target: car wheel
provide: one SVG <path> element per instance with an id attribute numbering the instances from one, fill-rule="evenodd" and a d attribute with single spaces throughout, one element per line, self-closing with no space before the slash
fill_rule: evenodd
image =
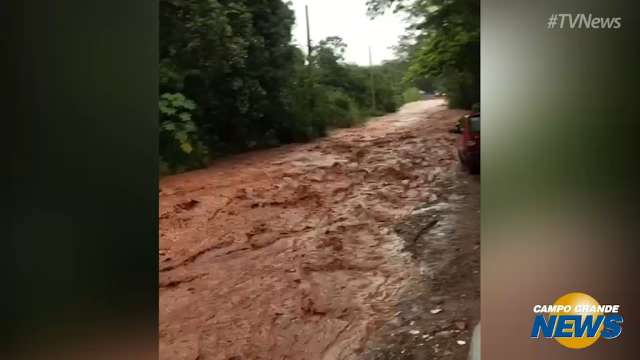
<path id="1" fill-rule="evenodd" d="M 463 157 L 461 152 L 458 149 L 457 154 L 460 162 L 463 166 L 464 168 L 465 162 L 464 157 Z"/>
<path id="2" fill-rule="evenodd" d="M 475 164 L 470 164 L 467 166 L 470 174 L 479 174 L 480 172 L 480 167 L 479 163 L 473 163 Z"/>

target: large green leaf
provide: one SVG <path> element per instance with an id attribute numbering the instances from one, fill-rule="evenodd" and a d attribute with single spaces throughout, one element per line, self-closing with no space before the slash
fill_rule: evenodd
<path id="1" fill-rule="evenodd" d="M 180 131 L 175 133 L 175 139 L 181 143 L 186 143 L 188 140 L 188 135 L 187 133 L 183 131 Z"/>
<path id="2" fill-rule="evenodd" d="M 182 121 L 186 122 L 191 120 L 191 114 L 184 112 L 183 112 L 179 114 L 179 117 Z"/>
<path id="3" fill-rule="evenodd" d="M 181 144 L 180 147 L 184 153 L 189 154 L 193 151 L 193 148 L 191 144 L 187 142 L 185 142 Z"/>

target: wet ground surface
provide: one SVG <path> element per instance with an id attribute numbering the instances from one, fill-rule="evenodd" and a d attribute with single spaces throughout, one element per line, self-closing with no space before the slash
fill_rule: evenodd
<path id="1" fill-rule="evenodd" d="M 408 104 L 398 113 L 371 120 L 363 127 L 336 131 L 328 137 L 308 144 L 295 144 L 269 150 L 244 154 L 215 162 L 209 168 L 162 179 L 160 193 L 160 351 L 162 359 L 295 359 L 428 358 L 439 357 L 462 359 L 479 309 L 479 180 L 460 172 L 453 145 L 456 135 L 448 133 L 462 111 L 446 110 L 440 99 Z"/>
<path id="2" fill-rule="evenodd" d="M 467 359 L 474 327 L 479 322 L 480 306 L 480 185 L 478 177 L 472 177 L 459 171 L 454 173 L 448 199 L 437 204 L 419 207 L 403 222 L 395 227 L 396 232 L 404 239 L 406 248 L 412 255 L 420 270 L 421 277 L 402 292 L 395 316 L 379 333 L 384 334 L 368 350 L 365 359 Z"/>

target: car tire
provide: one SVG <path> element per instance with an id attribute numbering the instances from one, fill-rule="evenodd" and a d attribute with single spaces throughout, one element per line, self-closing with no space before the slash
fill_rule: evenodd
<path id="1" fill-rule="evenodd" d="M 463 157 L 461 152 L 458 150 L 457 152 L 458 158 L 460 162 L 463 166 L 464 168 L 465 166 L 465 162 L 464 157 Z"/>
<path id="2" fill-rule="evenodd" d="M 473 164 L 469 164 L 467 167 L 470 174 L 472 174 L 476 175 L 480 173 L 480 165 L 479 163 L 475 163 Z"/>

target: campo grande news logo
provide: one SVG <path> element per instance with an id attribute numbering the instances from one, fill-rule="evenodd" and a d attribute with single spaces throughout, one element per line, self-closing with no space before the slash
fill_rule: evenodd
<path id="1" fill-rule="evenodd" d="M 553 305 L 537 305 L 533 306 L 534 318 L 530 338 L 535 339 L 554 339 L 563 346 L 573 349 L 581 349 L 593 345 L 599 338 L 614 339 L 620 336 L 622 332 L 623 317 L 620 313 L 620 305 L 601 305 L 592 297 L 586 294 L 578 292 L 573 292 L 562 296 L 555 301 Z"/>

